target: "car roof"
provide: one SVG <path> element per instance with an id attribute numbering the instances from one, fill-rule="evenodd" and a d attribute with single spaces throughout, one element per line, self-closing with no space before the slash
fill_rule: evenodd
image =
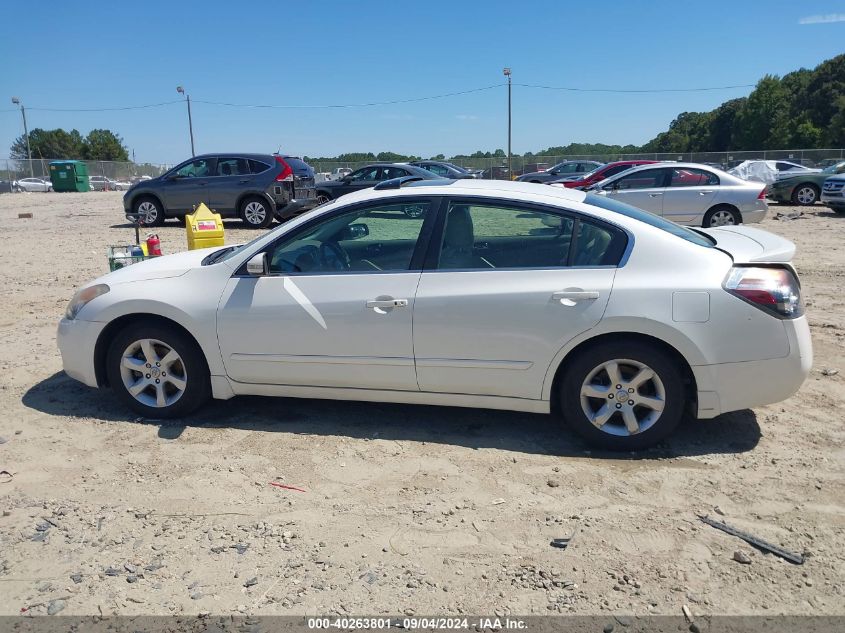
<path id="1" fill-rule="evenodd" d="M 190 159 L 185 159 L 186 161 L 207 158 L 232 157 L 237 157 L 260 160 L 273 160 L 273 155 L 271 154 L 254 153 L 244 152 L 215 152 L 213 153 L 208 153 L 195 156 Z M 280 155 L 282 157 L 288 157 Z M 292 158 L 295 156 L 289 156 Z"/>

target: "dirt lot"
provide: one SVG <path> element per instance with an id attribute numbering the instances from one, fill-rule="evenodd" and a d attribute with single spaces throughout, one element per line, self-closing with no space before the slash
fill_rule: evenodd
<path id="1" fill-rule="evenodd" d="M 181 425 L 163 425 L 128 414 L 109 393 L 90 389 L 64 376 L 55 342 L 55 326 L 75 288 L 106 271 L 105 245 L 128 241 L 133 233 L 124 224 L 120 193 L 0 195 L 0 268 L 4 307 L 0 319 L 0 468 L 15 476 L 0 475 L 0 612 L 83 614 L 257 613 L 266 614 L 650 613 L 678 615 L 683 604 L 702 614 L 845 614 L 845 298 L 845 219 L 817 206 L 796 220 L 773 220 L 771 216 L 796 210 L 773 205 L 764 227 L 795 241 L 815 347 L 815 368 L 802 390 L 787 402 L 684 426 L 668 444 L 639 456 L 593 454 L 552 418 L 515 413 L 358 403 L 242 398 L 212 405 Z M 697 513 L 710 514 L 808 557 L 804 566 L 795 566 L 698 522 Z M 165 253 L 185 248 L 184 230 L 175 224 L 159 230 Z M 231 244 L 255 235 L 232 225 L 226 231 Z M 566 550 L 549 547 L 550 539 L 575 535 Z M 750 565 L 732 560 L 737 549 L 750 556 Z M 268 485 L 272 480 L 301 488 L 305 493 Z M 34 219 L 17 219 L 18 212 L 33 212 Z"/>

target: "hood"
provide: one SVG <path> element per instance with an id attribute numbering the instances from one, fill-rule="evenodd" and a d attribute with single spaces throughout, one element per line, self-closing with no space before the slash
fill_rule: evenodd
<path id="1" fill-rule="evenodd" d="M 795 253 L 795 245 L 790 241 L 765 230 L 743 226 L 728 226 L 708 229 L 696 229 L 716 239 L 716 248 L 729 254 L 733 259 L 735 263 L 753 263 L 757 262 L 790 263 Z"/>
<path id="2" fill-rule="evenodd" d="M 218 250 L 223 247 L 211 247 L 152 258 L 125 267 L 109 273 L 97 279 L 96 283 L 116 284 L 129 282 L 162 279 L 180 276 L 192 269 L 200 266 L 203 259 L 209 254 Z"/>

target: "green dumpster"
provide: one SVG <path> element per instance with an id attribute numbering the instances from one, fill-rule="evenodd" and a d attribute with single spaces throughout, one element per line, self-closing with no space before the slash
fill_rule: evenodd
<path id="1" fill-rule="evenodd" d="M 50 176 L 54 191 L 59 192 L 88 192 L 90 188 L 87 165 L 84 162 L 75 160 L 67 160 L 65 161 L 54 161 L 49 164 Z"/>

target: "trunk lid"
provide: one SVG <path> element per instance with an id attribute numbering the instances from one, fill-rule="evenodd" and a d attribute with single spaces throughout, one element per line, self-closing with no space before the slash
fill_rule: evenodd
<path id="1" fill-rule="evenodd" d="M 795 245 L 791 241 L 764 230 L 745 226 L 725 226 L 716 228 L 699 230 L 716 240 L 716 247 L 731 256 L 735 263 L 754 263 L 758 262 L 779 263 L 790 263 L 795 253 Z"/>

